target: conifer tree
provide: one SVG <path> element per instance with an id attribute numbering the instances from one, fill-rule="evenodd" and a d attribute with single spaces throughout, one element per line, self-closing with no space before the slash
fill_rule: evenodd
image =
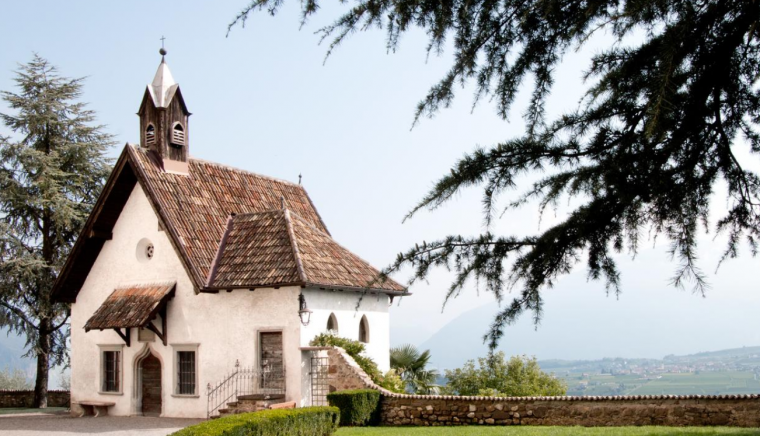
<path id="1" fill-rule="evenodd" d="M 496 317 L 485 339 L 494 348 L 507 326 L 527 310 L 538 323 L 542 314 L 542 291 L 585 259 L 589 278 L 605 280 L 608 292 L 620 293 L 621 279 L 613 254 L 620 252 L 636 253 L 644 236 L 668 238 L 673 256 L 679 262 L 672 283 L 678 287 L 690 282 L 697 293 L 703 293 L 707 284 L 697 264 L 697 233 L 708 230 L 728 235 L 723 260 L 736 257 L 743 246 L 756 256 L 760 234 L 760 180 L 746 162 L 760 154 L 760 0 L 360 0 L 321 33 L 331 41 L 328 53 L 353 32 L 385 27 L 389 50 L 396 50 L 403 34 L 416 26 L 429 35 L 429 50 L 436 52 L 453 42 L 454 60 L 450 70 L 419 103 L 416 117 L 430 116 L 451 103 L 457 85 L 474 81 L 477 98 L 491 97 L 505 121 L 518 90 L 531 83 L 532 98 L 525 113 L 527 128 L 523 135 L 467 154 L 446 174 L 410 213 L 441 206 L 466 187 L 481 187 L 487 228 L 477 237 L 454 235 L 418 245 L 401 254 L 387 272 L 412 265 L 415 279 L 424 279 L 435 266 L 453 269 L 457 273 L 446 298 L 456 295 L 469 277 L 478 279 L 501 302 L 513 287 L 518 293 Z M 555 70 L 567 51 L 582 47 L 596 34 L 608 34 L 610 45 L 591 59 L 586 74 L 587 91 L 578 109 L 551 120 L 545 117 L 545 102 L 552 89 Z M 499 235 L 491 233 L 492 216 L 513 212 L 530 200 L 538 201 L 541 209 L 571 199 L 575 205 L 561 223 L 532 235 Z M 728 210 L 713 227 L 709 221 L 710 199 L 719 187 L 728 199 Z M 252 0 L 229 27 L 242 22 L 256 9 L 276 13 L 281 0 Z M 541 176 L 532 186 L 516 186 L 516 177 L 530 172 Z M 319 11 L 318 0 L 303 1 L 302 20 Z M 505 192 L 519 190 L 509 202 L 504 200 Z M 747 149 L 749 158 L 739 158 L 738 148 Z"/>
<path id="2" fill-rule="evenodd" d="M 94 113 L 77 100 L 81 95 L 82 79 L 70 79 L 59 76 L 55 67 L 36 54 L 31 62 L 20 67 L 15 78 L 19 93 L 5 91 L 0 95 L 14 113 L 0 114 L 0 118 L 11 135 L 0 137 L 0 325 L 26 337 L 27 355 L 37 358 L 34 407 L 46 407 L 49 366 L 67 364 L 68 358 L 67 346 L 69 309 L 68 305 L 51 301 L 50 296 L 52 285 L 108 176 L 111 167 L 104 153 L 113 144 L 111 136 L 103 132 L 102 126 L 93 125 Z"/>

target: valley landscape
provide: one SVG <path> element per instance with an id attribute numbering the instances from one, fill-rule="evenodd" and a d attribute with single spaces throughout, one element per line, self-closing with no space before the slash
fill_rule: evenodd
<path id="1" fill-rule="evenodd" d="M 568 388 L 567 395 L 578 396 L 641 395 L 705 395 L 728 394 L 755 394 L 760 392 L 760 346 L 756 346 L 679 356 L 667 356 L 662 359 L 613 358 L 581 361 L 552 360 L 538 362 L 543 369 L 566 381 Z"/>

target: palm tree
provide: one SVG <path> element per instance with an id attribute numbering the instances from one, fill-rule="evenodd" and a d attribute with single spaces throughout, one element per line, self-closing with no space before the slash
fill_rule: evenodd
<path id="1" fill-rule="evenodd" d="M 406 384 L 407 391 L 418 394 L 432 394 L 438 392 L 439 386 L 435 383 L 439 374 L 437 370 L 426 368 L 430 359 L 430 351 L 426 350 L 422 353 L 413 345 L 407 344 L 390 349 L 390 364 L 392 369 L 394 369 Z"/>

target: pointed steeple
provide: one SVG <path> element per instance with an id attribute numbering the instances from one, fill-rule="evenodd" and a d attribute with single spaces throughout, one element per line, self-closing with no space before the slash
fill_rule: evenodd
<path id="1" fill-rule="evenodd" d="M 162 59 L 152 82 L 149 86 L 155 106 L 159 108 L 167 108 L 178 86 L 173 77 L 166 61 L 162 55 Z"/>

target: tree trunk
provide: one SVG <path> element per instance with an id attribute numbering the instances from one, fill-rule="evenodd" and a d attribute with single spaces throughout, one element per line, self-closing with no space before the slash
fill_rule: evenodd
<path id="1" fill-rule="evenodd" d="M 49 366 L 50 353 L 51 349 L 50 340 L 50 321 L 44 318 L 40 323 L 37 358 L 36 377 L 34 392 L 34 403 L 33 407 L 40 408 L 47 408 L 48 392 Z"/>

